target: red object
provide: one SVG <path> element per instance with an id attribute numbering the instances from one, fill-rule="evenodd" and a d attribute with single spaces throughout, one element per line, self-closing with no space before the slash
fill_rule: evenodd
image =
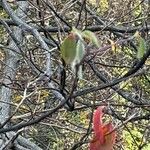
<path id="1" fill-rule="evenodd" d="M 99 106 L 101 107 L 98 107 L 94 113 L 93 118 L 93 124 L 94 136 L 90 143 L 90 150 L 112 150 L 113 148 L 113 144 L 115 143 L 116 131 L 114 131 L 111 133 L 109 133 L 113 130 L 113 126 L 112 123 L 105 124 L 102 122 L 102 118 L 104 114 L 103 112 L 104 108 L 104 106 Z"/>

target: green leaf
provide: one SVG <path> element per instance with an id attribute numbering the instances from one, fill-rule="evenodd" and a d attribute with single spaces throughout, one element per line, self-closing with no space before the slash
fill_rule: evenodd
<path id="1" fill-rule="evenodd" d="M 86 39 L 87 39 L 91 42 L 98 47 L 100 46 L 97 38 L 95 34 L 92 32 L 88 30 L 86 30 L 82 32 L 82 36 Z"/>
<path id="2" fill-rule="evenodd" d="M 144 39 L 140 36 L 138 40 L 139 44 L 138 45 L 137 58 L 140 59 L 141 59 L 146 51 L 146 43 Z"/>
<path id="3" fill-rule="evenodd" d="M 134 36 L 136 39 L 138 43 L 138 47 L 137 56 L 138 59 L 141 59 L 146 51 L 146 44 L 145 40 L 141 37 L 140 33 L 137 31 L 134 35 Z"/>
<path id="4" fill-rule="evenodd" d="M 80 40 L 83 40 L 82 35 L 82 34 L 81 30 L 79 30 L 74 27 L 73 26 L 72 31 L 73 33 L 77 35 Z"/>
<path id="5" fill-rule="evenodd" d="M 61 51 L 61 55 L 64 60 L 67 64 L 71 64 L 74 60 L 76 55 L 77 39 L 77 37 L 74 33 L 70 33 L 65 39 L 62 43 L 60 47 Z"/>
<path id="6" fill-rule="evenodd" d="M 84 44 L 80 39 L 77 43 L 77 46 L 76 53 L 77 51 L 75 59 L 77 63 L 80 63 L 83 58 L 85 54 L 85 48 Z"/>
<path id="7" fill-rule="evenodd" d="M 82 32 L 74 27 L 73 28 L 71 32 L 65 39 L 62 43 L 60 47 L 61 51 L 61 55 L 64 60 L 67 64 L 70 64 L 73 72 L 75 73 L 76 71 L 76 65 L 79 64 L 78 69 L 78 77 L 81 78 L 82 78 L 82 66 L 80 64 L 85 54 L 85 43 L 84 38 L 88 40 L 94 44 L 95 45 L 99 47 L 98 39 L 97 39 L 96 35 L 92 32 L 88 30 L 86 30 Z"/>
<path id="8" fill-rule="evenodd" d="M 80 40 L 78 40 L 76 50 L 76 55 L 74 60 L 71 65 L 71 67 L 74 73 L 76 70 L 75 66 L 81 62 L 85 54 L 85 48 L 84 43 Z M 82 68 L 83 67 L 79 66 L 78 74 L 79 78 L 82 78 Z"/>

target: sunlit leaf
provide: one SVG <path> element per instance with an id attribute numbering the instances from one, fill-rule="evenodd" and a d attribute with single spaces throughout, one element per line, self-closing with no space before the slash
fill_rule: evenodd
<path id="1" fill-rule="evenodd" d="M 85 54 L 85 48 L 84 43 L 80 40 L 78 40 L 76 49 L 76 53 L 75 58 L 71 65 L 73 71 L 75 72 L 76 70 L 75 66 L 81 62 Z M 82 68 L 80 65 L 79 68 L 78 72 L 79 78 L 82 78 Z"/>
<path id="2" fill-rule="evenodd" d="M 141 37 L 139 39 L 139 44 L 138 48 L 137 57 L 139 59 L 141 59 L 146 51 L 146 44 L 145 40 Z"/>
<path id="3" fill-rule="evenodd" d="M 98 47 L 99 47 L 99 43 L 97 38 L 95 34 L 92 32 L 88 30 L 86 30 L 82 32 L 82 36 L 86 39 L 87 39 L 91 42 Z"/>
<path id="4" fill-rule="evenodd" d="M 79 79 L 80 78 L 82 78 L 82 67 L 80 63 L 84 57 L 85 55 L 85 43 L 87 42 L 83 40 L 85 39 L 89 41 L 97 46 L 99 46 L 98 40 L 95 34 L 92 32 L 88 30 L 83 31 L 79 30 L 74 27 L 73 28 L 71 32 L 65 39 L 62 43 L 60 47 L 61 51 L 61 55 L 64 60 L 67 64 L 70 64 L 73 72 L 75 73 L 77 71 Z M 79 65 L 77 69 L 76 67 L 77 63 Z"/>
<path id="5" fill-rule="evenodd" d="M 85 48 L 84 44 L 80 39 L 77 44 L 77 48 L 76 53 L 77 51 L 76 56 L 75 60 L 78 62 L 76 63 L 80 63 L 83 58 L 85 54 Z"/>
<path id="6" fill-rule="evenodd" d="M 140 36 L 138 31 L 137 30 L 133 36 L 136 38 L 138 38 Z"/>
<path id="7" fill-rule="evenodd" d="M 108 39 L 111 44 L 112 50 L 113 51 L 115 52 L 116 50 L 116 46 L 115 42 L 110 39 Z"/>
<path id="8" fill-rule="evenodd" d="M 81 30 L 79 30 L 74 27 L 73 26 L 72 31 L 73 33 L 77 35 L 80 40 L 83 41 L 82 33 Z"/>
<path id="9" fill-rule="evenodd" d="M 76 55 L 77 39 L 77 37 L 74 33 L 70 33 L 64 40 L 61 45 L 60 47 L 61 51 L 61 55 L 64 60 L 67 64 L 71 64 L 74 60 Z"/>
<path id="10" fill-rule="evenodd" d="M 145 42 L 144 38 L 141 37 L 139 33 L 140 32 L 136 32 L 134 35 L 134 36 L 136 39 L 138 43 L 138 47 L 137 56 L 138 59 L 141 59 L 146 51 L 146 40 Z"/>

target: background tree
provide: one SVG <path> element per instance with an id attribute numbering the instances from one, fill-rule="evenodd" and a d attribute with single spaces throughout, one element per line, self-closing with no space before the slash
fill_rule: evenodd
<path id="1" fill-rule="evenodd" d="M 92 115 L 94 110 L 99 106 L 106 106 L 105 114 L 107 114 L 105 120 L 107 123 L 111 119 L 117 133 L 116 143 L 113 149 L 132 150 L 146 150 L 150 149 L 150 98 L 150 61 L 149 57 L 150 53 L 150 0 L 128 0 L 124 1 L 118 0 L 53 0 L 49 1 L 45 0 L 1 0 L 0 5 L 0 36 L 0 86 L 0 149 L 34 150 L 57 149 L 68 149 L 72 150 L 77 149 L 87 149 L 92 135 Z M 89 39 L 94 37 L 90 34 L 87 38 L 83 37 L 85 52 L 78 63 L 73 66 L 66 64 L 62 57 L 61 46 L 64 40 L 72 31 L 73 27 L 83 32 L 86 30 L 92 31 L 97 36 L 99 47 L 97 48 Z M 79 67 L 82 67 L 82 78 L 79 77 Z M 75 39 L 75 43 L 79 39 Z"/>

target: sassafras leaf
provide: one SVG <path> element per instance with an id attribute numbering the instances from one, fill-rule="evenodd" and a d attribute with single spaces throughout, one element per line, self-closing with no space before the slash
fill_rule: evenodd
<path id="1" fill-rule="evenodd" d="M 115 142 L 116 135 L 116 131 L 110 132 L 113 130 L 113 126 L 111 122 L 106 124 L 102 122 L 102 117 L 104 113 L 103 112 L 104 107 L 103 106 L 99 106 L 101 107 L 98 107 L 94 113 L 93 118 L 93 124 L 94 136 L 90 143 L 90 145 L 89 150 L 112 150 L 113 146 Z"/>
<path id="2" fill-rule="evenodd" d="M 61 45 L 60 47 L 61 51 L 61 55 L 64 60 L 67 64 L 71 64 L 74 60 L 76 55 L 77 39 L 76 35 L 74 33 L 70 33 L 64 40 Z"/>
<path id="3" fill-rule="evenodd" d="M 71 65 L 71 67 L 74 73 L 76 71 L 75 68 L 75 66 L 81 62 L 85 54 L 85 47 L 83 41 L 79 40 L 78 39 L 76 50 L 76 54 L 74 60 Z M 79 66 L 78 75 L 81 80 L 82 77 L 82 66 Z"/>
<path id="4" fill-rule="evenodd" d="M 134 36 L 137 41 L 138 47 L 137 46 L 138 51 L 137 52 L 137 58 L 140 59 L 142 58 L 146 51 L 146 40 L 145 42 L 144 37 L 143 39 L 138 31 L 134 34 Z"/>
<path id="5" fill-rule="evenodd" d="M 97 38 L 95 34 L 92 32 L 88 30 L 86 30 L 82 32 L 82 36 L 86 39 L 87 39 L 92 43 L 98 47 L 99 47 L 99 43 Z"/>
<path id="6" fill-rule="evenodd" d="M 146 51 L 146 44 L 145 40 L 141 37 L 139 37 L 138 43 L 139 41 L 138 45 L 137 58 L 140 59 L 141 59 Z"/>

